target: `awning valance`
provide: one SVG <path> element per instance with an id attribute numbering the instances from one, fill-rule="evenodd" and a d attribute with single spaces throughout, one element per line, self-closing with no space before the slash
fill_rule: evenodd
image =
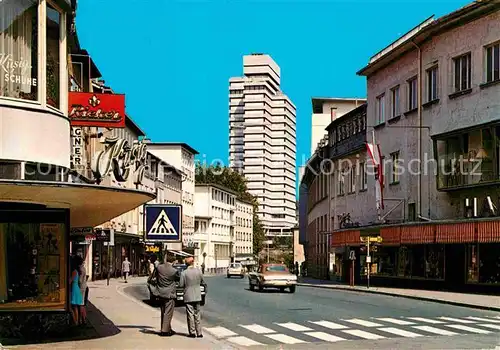
<path id="1" fill-rule="evenodd" d="M 156 196 L 152 193 L 137 190 L 86 184 L 16 180 L 0 180 L 0 201 L 7 202 L 28 203 L 45 205 L 49 208 L 63 208 L 70 209 L 70 227 L 94 227 L 131 210 L 154 199 Z"/>

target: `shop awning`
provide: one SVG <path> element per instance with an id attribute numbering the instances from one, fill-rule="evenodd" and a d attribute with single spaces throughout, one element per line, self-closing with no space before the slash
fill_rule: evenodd
<path id="1" fill-rule="evenodd" d="M 0 202 L 20 202 L 45 205 L 50 208 L 65 208 L 70 209 L 70 221 L 71 227 L 94 227 L 131 210 L 154 199 L 155 194 L 137 190 L 96 185 L 69 183 L 16 180 L 0 180 Z"/>

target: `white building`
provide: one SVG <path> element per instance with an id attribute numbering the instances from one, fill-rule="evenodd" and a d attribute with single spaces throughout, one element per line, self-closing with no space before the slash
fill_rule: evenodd
<path id="1" fill-rule="evenodd" d="M 237 254 L 252 254 L 253 238 L 253 209 L 250 203 L 239 201 L 235 193 L 221 186 L 213 185 L 196 185 L 195 200 L 195 232 L 193 238 L 198 247 L 196 260 L 201 263 L 205 262 L 206 271 L 212 272 L 217 270 L 221 272 L 228 267 L 230 262 L 236 258 Z"/>
<path id="2" fill-rule="evenodd" d="M 295 211 L 296 185 L 296 108 L 289 98 L 280 91 L 280 68 L 269 55 L 253 54 L 243 57 L 243 77 L 230 78 L 229 84 L 229 153 L 230 167 L 243 173 L 247 180 L 249 192 L 257 197 L 259 204 L 258 214 L 268 235 L 292 235 L 292 229 L 296 223 Z"/>
<path id="3" fill-rule="evenodd" d="M 192 237 L 194 230 L 194 204 L 195 182 L 195 157 L 198 153 L 195 149 L 185 143 L 153 142 L 147 140 L 148 151 L 163 161 L 168 163 L 179 170 L 183 173 L 182 184 L 183 228 L 183 244 L 187 245 L 192 241 Z"/>
<path id="4" fill-rule="evenodd" d="M 312 103 L 311 132 L 311 155 L 315 153 L 319 143 L 327 134 L 326 127 L 334 120 L 365 103 L 366 103 L 366 99 L 360 98 L 329 98 L 312 98 Z M 307 159 L 301 160 L 302 165 L 307 163 Z"/>

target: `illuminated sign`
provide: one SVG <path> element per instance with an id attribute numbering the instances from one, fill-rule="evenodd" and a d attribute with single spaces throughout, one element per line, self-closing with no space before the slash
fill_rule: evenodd
<path id="1" fill-rule="evenodd" d="M 125 95 L 121 94 L 99 94 L 80 92 L 69 92 L 69 108 L 68 115 L 72 126 L 102 127 L 109 128 L 125 128 Z"/>
<path id="2" fill-rule="evenodd" d="M 160 247 L 158 246 L 146 246 L 146 252 L 155 253 L 159 253 L 160 249 Z"/>

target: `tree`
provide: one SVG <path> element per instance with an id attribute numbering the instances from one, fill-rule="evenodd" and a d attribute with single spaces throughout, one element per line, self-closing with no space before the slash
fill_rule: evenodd
<path id="1" fill-rule="evenodd" d="M 203 166 L 200 164 L 196 164 L 195 181 L 199 184 L 214 184 L 228 188 L 236 193 L 238 199 L 252 203 L 253 207 L 253 252 L 258 255 L 261 250 L 262 250 L 265 239 L 265 233 L 257 213 L 259 204 L 255 196 L 251 195 L 248 191 L 245 177 L 241 174 L 227 167 L 222 166 L 219 164 L 207 166 Z"/>

